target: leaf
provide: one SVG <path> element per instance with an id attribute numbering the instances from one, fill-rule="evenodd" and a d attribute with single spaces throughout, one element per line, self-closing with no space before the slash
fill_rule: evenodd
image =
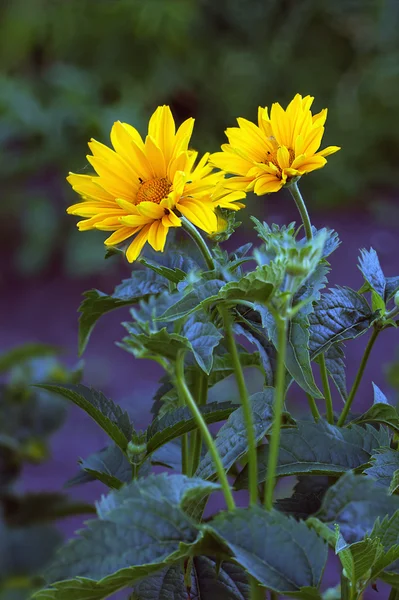
<path id="1" fill-rule="evenodd" d="M 294 296 L 293 305 L 295 306 L 302 303 L 308 299 L 312 299 L 312 301 L 305 304 L 301 310 L 301 313 L 307 315 L 313 310 L 313 303 L 311 302 L 319 300 L 321 295 L 320 292 L 326 285 L 328 283 L 327 276 L 330 270 L 330 266 L 323 260 L 306 280 Z"/>
<path id="2" fill-rule="evenodd" d="M 374 394 L 374 404 L 385 404 L 389 405 L 389 403 L 385 395 L 380 389 L 374 382 L 372 382 Z"/>
<path id="3" fill-rule="evenodd" d="M 289 324 L 286 355 L 285 362 L 287 369 L 296 382 L 300 385 L 305 392 L 316 398 L 324 398 L 315 383 L 310 361 L 309 346 L 309 322 L 307 316 L 299 312 L 293 318 Z M 262 324 L 267 328 L 268 334 L 274 345 L 277 349 L 278 342 L 277 337 L 277 330 L 275 321 L 271 314 L 262 310 Z"/>
<path id="4" fill-rule="evenodd" d="M 230 562 L 225 561 L 219 566 L 210 558 L 203 556 L 193 558 L 190 592 L 192 598 L 198 600 L 249 600 L 249 586 L 244 570 Z M 141 600 L 188 600 L 188 590 L 184 576 L 184 572 L 181 565 L 177 564 L 166 568 L 145 579 L 137 584 L 133 598 Z"/>
<path id="5" fill-rule="evenodd" d="M 232 359 L 230 354 L 215 354 L 212 369 L 211 373 L 210 373 L 208 382 L 210 388 L 219 382 L 228 377 L 234 373 L 234 368 L 232 364 Z M 261 364 L 259 354 L 255 352 L 249 353 L 242 349 L 239 353 L 240 364 L 243 369 L 251 367 L 256 367 L 261 369 Z"/>
<path id="6" fill-rule="evenodd" d="M 132 481 L 132 466 L 123 452 L 118 446 L 110 445 L 98 452 L 92 454 L 85 459 L 79 459 L 81 471 L 66 483 L 67 486 L 75 485 L 88 482 L 97 479 L 109 487 L 119 489 L 125 483 Z"/>
<path id="7" fill-rule="evenodd" d="M 320 508 L 323 497 L 330 484 L 327 476 L 299 476 L 298 480 L 293 489 L 293 493 L 291 497 L 278 499 L 275 503 L 275 508 L 298 519 L 304 519 L 317 512 Z"/>
<path id="8" fill-rule="evenodd" d="M 255 270 L 250 272 L 237 281 L 233 281 L 226 284 L 219 290 L 218 297 L 227 300 L 247 300 L 253 302 L 258 302 L 262 304 L 266 304 L 277 288 L 278 290 L 282 283 L 285 272 L 285 268 L 283 264 L 279 263 L 272 263 L 268 265 L 258 266 Z"/>
<path id="9" fill-rule="evenodd" d="M 20 346 L 17 346 L 0 355 L 0 373 L 3 373 L 25 362 L 35 359 L 50 356 L 55 356 L 61 353 L 61 349 L 48 344 L 38 343 L 27 343 Z"/>
<path id="10" fill-rule="evenodd" d="M 397 492 L 399 487 L 399 469 L 398 469 L 394 471 L 391 482 L 389 486 L 389 494 L 391 494 L 391 495 Z"/>
<path id="11" fill-rule="evenodd" d="M 397 410 L 392 406 L 388 404 L 377 403 L 372 405 L 364 414 L 354 419 L 351 423 L 361 424 L 366 423 L 378 423 L 386 425 L 396 432 L 399 432 L 399 416 Z"/>
<path id="12" fill-rule="evenodd" d="M 329 374 L 341 396 L 344 401 L 347 399 L 346 374 L 346 369 L 344 360 L 345 356 L 341 344 L 334 344 L 328 349 L 324 355 L 325 357 L 326 367 Z"/>
<path id="13" fill-rule="evenodd" d="M 154 420 L 147 430 L 147 453 L 149 454 L 161 446 L 174 439 L 197 428 L 197 424 L 188 407 L 180 407 Z M 225 419 L 238 410 L 238 406 L 229 402 L 220 403 L 214 402 L 198 407 L 204 419 L 207 424 L 218 422 Z"/>
<path id="14" fill-rule="evenodd" d="M 370 307 L 364 297 L 353 290 L 349 288 L 339 288 L 337 287 L 322 295 L 320 301 L 316 302 L 314 306 L 314 312 L 309 315 L 310 331 L 310 350 L 313 357 L 315 357 L 322 352 L 326 352 L 331 345 L 349 339 L 353 339 L 365 332 L 371 325 L 376 315 L 372 312 Z"/>
<path id="15" fill-rule="evenodd" d="M 368 537 L 361 541 L 351 545 L 347 544 L 339 533 L 336 546 L 336 554 L 338 555 L 344 570 L 343 574 L 349 581 L 351 587 L 355 592 L 357 598 L 367 586 L 372 572 L 372 568 L 384 552 L 378 539 L 372 539 Z"/>
<path id="16" fill-rule="evenodd" d="M 387 515 L 392 516 L 399 508 L 399 496 L 389 496 L 386 489 L 380 486 L 369 477 L 362 475 L 356 475 L 351 471 L 344 475 L 331 487 L 327 491 L 324 497 L 320 511 L 316 515 L 317 519 L 331 529 L 338 524 L 345 540 L 349 543 L 353 543 L 362 539 L 366 534 L 371 532 L 377 518 L 383 518 Z M 308 521 L 313 522 L 314 516 Z"/>
<path id="17" fill-rule="evenodd" d="M 58 394 L 71 401 L 90 415 L 97 423 L 122 450 L 125 450 L 134 430 L 128 414 L 111 400 L 106 398 L 101 392 L 85 386 L 81 384 L 68 384 L 62 385 L 42 384 L 37 386 L 51 392 Z"/>
<path id="18" fill-rule="evenodd" d="M 219 487 L 199 480 L 192 480 L 180 475 L 171 476 L 159 475 L 136 481 L 118 491 L 113 492 L 98 505 L 100 519 L 88 522 L 86 529 L 80 531 L 80 537 L 69 542 L 55 560 L 48 572 L 48 581 L 58 581 L 49 589 L 38 592 L 35 598 L 67 598 L 74 588 L 75 597 L 98 599 L 106 597 L 115 591 L 132 585 L 135 580 L 149 575 L 169 563 L 178 560 L 187 554 L 188 548 L 198 539 L 198 532 L 192 521 L 184 513 L 181 506 L 187 499 L 204 493 L 205 488 L 210 491 Z"/>
<path id="19" fill-rule="evenodd" d="M 12 495 L 4 494 L 2 500 L 4 515 L 8 525 L 15 527 L 21 527 L 71 516 L 95 512 L 94 506 L 83 502 L 74 501 L 68 498 L 65 494 L 54 492 L 33 492 L 22 495 Z"/>
<path id="20" fill-rule="evenodd" d="M 190 316 L 184 324 L 182 331 L 182 335 L 187 338 L 196 361 L 199 367 L 209 375 L 213 365 L 213 352 L 222 338 L 221 334 L 212 322 L 208 321 L 205 316 L 196 314 Z"/>
<path id="21" fill-rule="evenodd" d="M 399 469 L 399 452 L 390 448 L 384 448 L 377 451 L 371 458 L 371 467 L 365 470 L 369 477 L 375 480 L 377 484 L 389 488 L 393 477 L 396 470 Z"/>
<path id="22" fill-rule="evenodd" d="M 226 513 L 221 513 L 205 527 L 218 541 L 229 549 L 235 562 L 243 568 L 262 585 L 279 593 L 298 592 L 305 587 L 318 588 L 327 559 L 327 546 L 315 532 L 309 529 L 303 521 L 299 522 L 276 511 L 266 511 L 257 506 L 247 509 L 239 509 Z"/>
<path id="23" fill-rule="evenodd" d="M 261 332 L 253 327 L 251 329 L 244 323 L 243 325 L 235 324 L 234 330 L 239 335 L 243 335 L 251 344 L 255 345 L 258 350 L 265 377 L 265 385 L 270 386 L 274 386 L 274 376 L 276 364 L 276 351 L 274 346 L 266 337 L 263 332 Z"/>
<path id="24" fill-rule="evenodd" d="M 166 266 L 160 265 L 150 260 L 144 258 L 140 258 L 139 262 L 159 275 L 176 284 L 184 280 L 186 276 L 185 272 L 178 268 L 174 269 Z"/>
<path id="25" fill-rule="evenodd" d="M 201 281 L 191 284 L 182 292 L 176 294 L 176 302 L 170 306 L 160 318 L 163 321 L 174 321 L 192 313 L 203 306 L 203 301 L 209 303 L 215 299 L 220 289 L 224 284 L 223 280 L 215 279 L 210 280 L 201 282 Z"/>
<path id="26" fill-rule="evenodd" d="M 389 444 L 389 435 L 383 428 L 379 431 L 370 426 L 362 427 L 340 428 L 321 420 L 317 423 L 310 421 L 299 422 L 295 428 L 287 428 L 282 430 L 276 476 L 320 474 L 331 475 L 341 474 L 365 464 L 370 460 L 370 456 L 376 449 Z M 258 472 L 259 482 L 265 481 L 269 454 L 269 445 L 263 445 L 258 450 Z M 246 466 L 239 475 L 235 483 L 238 490 L 248 486 L 248 474 Z"/>
<path id="27" fill-rule="evenodd" d="M 385 294 L 386 282 L 384 274 L 381 268 L 377 253 L 372 247 L 370 250 L 362 249 L 359 261 L 359 267 L 366 281 L 375 292 L 384 300 Z"/>
<path id="28" fill-rule="evenodd" d="M 225 470 L 228 471 L 234 463 L 242 457 L 248 451 L 248 445 L 246 431 L 246 426 L 242 406 L 230 415 L 227 421 L 221 428 L 216 436 L 215 443 Z M 257 442 L 260 442 L 272 424 L 273 414 L 274 388 L 266 388 L 262 391 L 252 395 L 250 399 L 253 415 L 255 435 Z M 213 459 L 208 451 L 201 461 L 195 476 L 205 479 L 210 479 L 215 473 Z"/>
<path id="29" fill-rule="evenodd" d="M 83 353 L 86 347 L 92 331 L 98 319 L 106 313 L 121 307 L 134 304 L 150 295 L 159 293 L 168 288 L 168 280 L 150 270 L 144 271 L 134 271 L 130 279 L 125 280 L 119 285 L 115 289 L 112 295 L 108 295 L 95 289 L 85 292 L 85 299 L 79 307 L 80 316 L 79 323 L 79 355 Z"/>
<path id="30" fill-rule="evenodd" d="M 386 282 L 385 293 L 385 301 L 387 302 L 394 297 L 394 296 L 399 289 L 399 276 L 395 276 L 397 277 L 386 277 L 385 282 Z"/>

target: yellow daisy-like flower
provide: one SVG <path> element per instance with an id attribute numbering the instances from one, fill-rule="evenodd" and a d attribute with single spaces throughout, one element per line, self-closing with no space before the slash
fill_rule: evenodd
<path id="1" fill-rule="evenodd" d="M 237 119 L 239 127 L 229 128 L 225 131 L 230 143 L 222 146 L 223 151 L 211 155 L 210 160 L 215 166 L 234 176 L 226 180 L 226 184 L 230 189 L 252 191 L 259 195 L 275 192 L 292 180 L 312 171 L 323 167 L 326 163 L 326 157 L 340 149 L 336 146 L 330 146 L 318 152 L 322 140 L 327 113 L 327 109 L 323 109 L 319 114 L 312 115 L 311 108 L 314 98 L 297 94 L 285 111 L 279 103 L 274 103 L 269 114 L 268 108 L 258 107 L 258 125 L 242 118 Z"/>
<path id="2" fill-rule="evenodd" d="M 198 153 L 188 149 L 195 119 L 189 118 L 176 131 L 174 119 L 168 106 L 160 106 L 153 114 L 149 122 L 148 133 L 144 141 L 135 128 L 125 123 L 116 122 L 111 129 L 111 140 L 114 150 L 94 140 L 88 143 L 92 154 L 87 157 L 97 175 L 70 174 L 67 179 L 75 191 L 81 195 L 82 201 L 69 207 L 67 213 L 84 217 L 77 225 L 81 231 L 96 229 L 113 232 L 105 241 L 106 246 L 114 246 L 134 236 L 126 252 L 127 259 L 132 262 L 136 259 L 147 241 L 157 251 L 163 251 L 169 228 L 181 226 L 181 214 L 196 226 L 209 233 L 216 231 L 218 226 L 216 212 L 218 206 L 236 210 L 244 206 L 236 201 L 246 196 L 244 192 L 233 192 L 219 187 L 224 173 L 213 173 L 213 168 L 208 162 L 208 153 L 195 165 Z"/>

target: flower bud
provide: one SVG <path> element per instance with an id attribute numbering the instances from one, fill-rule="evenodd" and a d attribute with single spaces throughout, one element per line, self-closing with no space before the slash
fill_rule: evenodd
<path id="1" fill-rule="evenodd" d="M 127 455 L 128 459 L 131 464 L 140 464 L 144 457 L 146 450 L 146 444 L 133 441 L 129 441 L 127 448 Z"/>

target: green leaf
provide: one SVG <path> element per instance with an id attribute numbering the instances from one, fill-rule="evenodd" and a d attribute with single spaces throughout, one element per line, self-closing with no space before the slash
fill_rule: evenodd
<path id="1" fill-rule="evenodd" d="M 246 431 L 246 426 L 242 406 L 230 415 L 227 421 L 221 428 L 216 436 L 215 443 L 224 467 L 226 471 L 248 451 L 248 445 Z M 250 399 L 253 415 L 255 435 L 257 442 L 260 442 L 272 424 L 273 414 L 274 388 L 266 388 L 262 391 L 252 395 Z M 209 451 L 201 461 L 196 473 L 196 476 L 206 479 L 211 478 L 215 473 L 214 464 Z"/>
<path id="2" fill-rule="evenodd" d="M 397 492 L 399 487 L 399 469 L 398 469 L 394 471 L 391 482 L 389 486 L 389 494 L 391 494 L 391 495 Z"/>
<path id="3" fill-rule="evenodd" d="M 121 449 L 125 450 L 134 430 L 128 414 L 119 406 L 111 400 L 106 398 L 101 392 L 80 384 L 57 385 L 45 384 L 36 386 L 57 394 L 71 401 L 89 414 Z"/>
<path id="4" fill-rule="evenodd" d="M 192 416 L 191 412 L 188 407 L 179 407 L 154 420 L 147 430 L 147 452 L 148 454 L 174 439 L 197 428 L 196 422 Z M 228 418 L 231 414 L 238 410 L 238 406 L 229 402 L 220 403 L 215 402 L 199 407 L 206 424 L 218 422 Z"/>
<path id="5" fill-rule="evenodd" d="M 234 373 L 234 369 L 232 363 L 232 359 L 230 354 L 226 353 L 227 354 L 215 354 L 212 369 L 209 378 L 209 387 L 211 387 Z M 256 367 L 262 370 L 259 354 L 255 352 L 249 353 L 242 349 L 239 354 L 240 363 L 243 369 L 251 367 Z"/>
<path id="6" fill-rule="evenodd" d="M 4 509 L 4 515 L 7 521 L 7 524 L 13 527 L 21 527 L 30 525 L 34 523 L 39 523 L 81 514 L 95 513 L 94 506 L 83 502 L 74 501 L 64 494 L 55 492 L 33 492 L 22 495 L 9 495 L 4 493 L 2 500 Z"/>
<path id="7" fill-rule="evenodd" d="M 346 369 L 344 360 L 345 356 L 342 348 L 342 344 L 334 344 L 326 351 L 325 356 L 326 367 L 329 374 L 341 396 L 344 402 L 347 398 L 346 373 Z"/>
<path id="8" fill-rule="evenodd" d="M 395 276 L 397 277 L 386 277 L 385 297 L 385 301 L 387 302 L 394 297 L 395 293 L 399 290 L 399 276 Z"/>
<path id="9" fill-rule="evenodd" d="M 176 294 L 176 302 L 170 306 L 160 318 L 163 321 L 174 321 L 188 315 L 202 307 L 204 301 L 207 304 L 215 300 L 220 289 L 225 283 L 221 280 L 217 279 L 212 279 L 207 281 L 197 281 L 187 286 L 184 291 Z"/>
<path id="10" fill-rule="evenodd" d="M 362 539 L 366 534 L 371 532 L 377 518 L 383 518 L 387 515 L 392 516 L 399 508 L 399 496 L 389 496 L 386 489 L 380 486 L 369 477 L 362 475 L 356 475 L 351 471 L 344 475 L 331 487 L 327 491 L 324 497 L 320 511 L 316 514 L 317 520 L 332 530 L 337 523 L 345 540 L 349 543 L 353 543 Z M 311 523 L 314 518 L 309 519 Z"/>
<path id="11" fill-rule="evenodd" d="M 25 362 L 35 359 L 50 356 L 55 356 L 61 353 L 61 349 L 48 344 L 38 343 L 29 343 L 19 346 L 17 346 L 6 352 L 0 355 L 0 373 L 3 373 Z"/>
<path id="12" fill-rule="evenodd" d="M 365 470 L 366 473 L 380 485 L 389 488 L 393 477 L 396 470 L 399 469 L 399 452 L 390 448 L 384 448 L 377 451 L 371 458 L 371 467 Z"/>
<path id="13" fill-rule="evenodd" d="M 286 356 L 285 360 L 286 368 L 294 379 L 302 388 L 307 393 L 316 398 L 323 398 L 322 394 L 315 384 L 310 360 L 309 345 L 309 322 L 307 316 L 299 312 L 293 318 L 289 324 Z M 262 319 L 263 325 L 267 328 L 268 334 L 274 345 L 277 349 L 277 330 L 275 321 L 271 314 L 262 310 Z"/>
<path id="14" fill-rule="evenodd" d="M 268 265 L 259 266 L 254 270 L 244 276 L 239 280 L 230 282 L 224 285 L 219 291 L 218 297 L 229 301 L 240 300 L 247 300 L 253 302 L 258 302 L 262 304 L 266 304 L 277 288 L 278 290 L 282 283 L 285 272 L 285 268 L 283 264 L 279 263 L 272 263 Z"/>
<path id="15" fill-rule="evenodd" d="M 351 545 L 347 544 L 340 534 L 338 534 L 336 549 L 336 554 L 338 555 L 344 570 L 343 575 L 349 580 L 351 589 L 355 591 L 355 597 L 357 598 L 367 586 L 371 576 L 373 567 L 383 553 L 383 549 L 378 539 L 374 539 L 367 537 L 363 540 Z"/>
<path id="16" fill-rule="evenodd" d="M 319 586 L 327 558 L 327 546 L 315 532 L 309 529 L 303 521 L 299 522 L 276 511 L 266 511 L 257 506 L 247 509 L 237 509 L 231 512 L 220 514 L 205 527 L 221 544 L 229 549 L 235 562 L 242 567 L 262 585 L 279 593 L 298 593 L 302 588 Z"/>
<path id="17" fill-rule="evenodd" d="M 276 476 L 322 474 L 334 476 L 359 467 L 367 463 L 375 450 L 389 444 L 389 436 L 386 430 L 382 429 L 379 431 L 370 426 L 362 427 L 340 428 L 321 420 L 317 423 L 310 421 L 299 422 L 295 428 L 287 428 L 282 430 Z M 259 482 L 263 482 L 266 477 L 269 452 L 269 445 L 263 445 L 258 450 L 258 470 Z M 246 466 L 239 475 L 235 484 L 239 490 L 248 486 L 248 474 Z"/>
<path id="18" fill-rule="evenodd" d="M 353 420 L 352 423 L 360 424 L 367 423 L 378 423 L 386 425 L 396 432 L 399 432 L 399 416 L 396 408 L 388 404 L 381 403 L 374 404 L 362 415 Z"/>
<path id="19" fill-rule="evenodd" d="M 200 600 L 249 600 L 249 586 L 244 570 L 230 562 L 225 561 L 219 566 L 210 558 L 203 556 L 193 558 L 191 584 L 188 588 L 185 578 L 185 574 L 180 564 L 172 565 L 139 582 L 135 587 L 135 593 L 132 597 L 141 600 L 188 600 L 188 590 L 190 590 L 190 597 Z"/>
<path id="20" fill-rule="evenodd" d="M 81 471 L 66 483 L 70 486 L 85 483 L 97 479 L 106 485 L 111 488 L 119 489 L 125 483 L 132 481 L 132 466 L 123 452 L 118 446 L 110 445 L 98 452 L 92 454 L 85 459 L 79 459 Z"/>
<path id="21" fill-rule="evenodd" d="M 293 516 L 298 519 L 304 519 L 317 512 L 320 508 L 323 497 L 330 484 L 327 476 L 305 476 L 298 476 L 297 481 L 293 489 L 292 497 L 277 499 L 275 503 L 275 508 L 280 511 Z"/>
<path id="22" fill-rule="evenodd" d="M 236 323 L 234 328 L 236 335 L 242 335 L 252 344 L 256 347 L 259 353 L 261 363 L 265 376 L 265 384 L 268 386 L 274 386 L 274 375 L 276 368 L 276 356 L 277 354 L 274 346 L 270 340 L 266 337 L 264 329 L 257 325 L 255 323 L 241 317 L 242 325 Z"/>
<path id="23" fill-rule="evenodd" d="M 322 295 L 320 300 L 314 304 L 314 312 L 309 315 L 310 329 L 310 350 L 313 358 L 322 352 L 326 352 L 331 345 L 349 339 L 353 339 L 366 332 L 374 320 L 375 316 L 365 298 L 350 288 L 341 288 L 337 287 Z"/>
<path id="24" fill-rule="evenodd" d="M 370 250 L 362 249 L 359 261 L 359 267 L 366 281 L 369 285 L 371 289 L 375 291 L 379 295 L 382 300 L 385 298 L 385 294 L 386 282 L 384 274 L 381 268 L 377 253 L 372 247 Z"/>
<path id="25" fill-rule="evenodd" d="M 168 288 L 168 280 L 150 270 L 144 271 L 134 271 L 130 279 L 125 280 L 119 285 L 115 289 L 112 295 L 108 295 L 98 290 L 91 290 L 84 293 L 85 299 L 79 307 L 80 314 L 79 325 L 79 354 L 81 355 L 85 349 L 92 331 L 98 319 L 106 313 L 121 307 L 131 305 L 153 294 L 158 294 Z"/>
<path id="26" fill-rule="evenodd" d="M 301 310 L 302 314 L 309 314 L 313 309 L 312 302 L 319 300 L 321 295 L 320 292 L 328 284 L 327 275 L 330 271 L 330 267 L 326 261 L 319 262 L 319 264 L 310 276 L 306 280 L 294 296 L 293 305 L 295 306 L 307 300 L 313 300 L 305 304 Z"/>
<path id="27" fill-rule="evenodd" d="M 48 573 L 49 582 L 57 581 L 49 589 L 38 592 L 35 597 L 40 599 L 49 598 L 66 599 L 75 590 L 75 597 L 98 599 L 106 597 L 118 590 L 132 585 L 136 580 L 149 575 L 169 563 L 175 562 L 186 555 L 190 546 L 198 539 L 198 532 L 194 524 L 185 514 L 182 507 L 188 500 L 203 494 L 206 489 L 210 492 L 219 487 L 197 479 L 192 480 L 180 475 L 167 477 L 163 474 L 135 481 L 102 499 L 98 506 L 100 519 L 88 522 L 86 529 L 80 531 L 80 537 L 69 542 L 58 555 Z"/>
<path id="28" fill-rule="evenodd" d="M 140 258 L 139 262 L 159 275 L 176 284 L 182 281 L 186 278 L 186 273 L 178 268 L 174 269 L 166 266 L 160 265 L 150 260 L 144 258 Z"/>
<path id="29" fill-rule="evenodd" d="M 191 350 L 198 365 L 202 370 L 209 374 L 213 365 L 213 352 L 222 338 L 222 334 L 218 330 L 213 323 L 207 320 L 205 316 L 196 314 L 190 316 L 184 324 L 182 331 L 182 335 L 187 338 L 190 345 Z"/>
<path id="30" fill-rule="evenodd" d="M 389 405 L 388 399 L 385 395 L 380 389 L 374 382 L 372 382 L 374 394 L 374 404 L 385 404 Z"/>

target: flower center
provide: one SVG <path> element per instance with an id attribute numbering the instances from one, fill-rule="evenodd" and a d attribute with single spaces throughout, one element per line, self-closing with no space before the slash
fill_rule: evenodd
<path id="1" fill-rule="evenodd" d="M 267 152 L 267 159 L 266 159 L 268 163 L 272 163 L 278 170 L 278 176 L 281 177 L 282 175 L 282 170 L 281 166 L 278 161 L 277 157 L 277 153 L 278 147 L 274 152 L 268 151 Z M 288 148 L 289 156 L 289 164 L 290 166 L 293 162 L 295 158 L 295 152 L 292 148 Z"/>
<path id="2" fill-rule="evenodd" d="M 155 178 L 150 180 L 149 180 L 142 183 L 137 193 L 136 198 L 136 204 L 140 204 L 141 202 L 146 201 L 153 202 L 159 204 L 163 199 L 167 197 L 171 187 L 171 183 L 169 182 L 167 178 Z"/>

